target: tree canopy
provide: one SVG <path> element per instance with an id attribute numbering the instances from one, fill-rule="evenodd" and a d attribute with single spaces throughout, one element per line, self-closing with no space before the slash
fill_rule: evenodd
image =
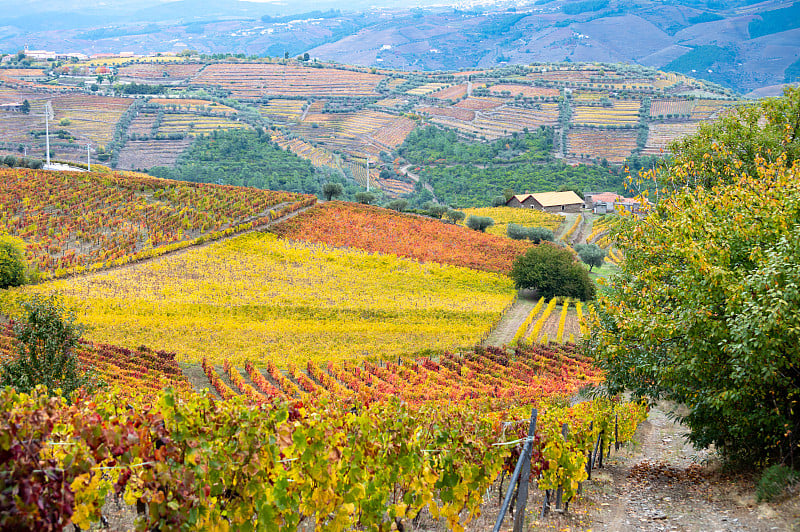
<path id="1" fill-rule="evenodd" d="M 573 253 L 568 250 L 549 243 L 544 242 L 530 249 L 515 260 L 510 275 L 518 289 L 529 289 L 538 290 L 541 296 L 548 298 L 556 296 L 573 297 L 585 300 L 595 298 L 595 287 L 588 275 L 588 271 L 576 261 Z"/>
<path id="2" fill-rule="evenodd" d="M 798 91 L 790 91 L 782 98 L 737 111 L 731 117 L 750 117 L 737 124 L 730 116 L 701 130 L 695 137 L 681 143 L 674 162 L 659 179 L 673 185 L 642 218 L 628 216 L 616 229 L 616 245 L 626 257 L 598 303 L 590 346 L 599 364 L 607 371 L 609 392 L 630 388 L 636 395 L 675 401 L 689 407 L 684 420 L 690 430 L 689 439 L 699 448 L 713 444 L 729 459 L 760 462 L 781 461 L 793 455 L 800 441 L 800 292 L 800 167 L 788 163 L 797 154 Z M 755 120 L 759 108 L 765 120 Z"/>

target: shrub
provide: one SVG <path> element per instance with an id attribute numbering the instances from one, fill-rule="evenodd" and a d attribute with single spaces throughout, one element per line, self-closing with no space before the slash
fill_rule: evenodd
<path id="1" fill-rule="evenodd" d="M 371 204 L 375 200 L 375 196 L 372 192 L 360 191 L 355 194 L 355 198 L 358 203 L 365 204 Z"/>
<path id="2" fill-rule="evenodd" d="M 24 254 L 24 244 L 20 239 L 7 235 L 0 235 L 0 289 L 4 289 L 13 286 L 20 286 L 26 282 L 26 275 L 27 265 Z"/>
<path id="3" fill-rule="evenodd" d="M 764 501 L 770 502 L 777 498 L 791 482 L 795 481 L 798 477 L 798 473 L 787 466 L 783 464 L 776 464 L 769 467 L 764 470 L 756 488 L 756 494 L 759 502 Z"/>
<path id="4" fill-rule="evenodd" d="M 537 244 L 541 243 L 543 241 L 547 241 L 552 242 L 555 240 L 555 236 L 552 230 L 548 228 L 542 227 L 532 227 L 527 229 L 527 238 Z"/>
<path id="5" fill-rule="evenodd" d="M 491 217 L 470 215 L 466 220 L 465 225 L 470 228 L 484 233 L 486 229 L 494 225 L 494 221 Z"/>
<path id="6" fill-rule="evenodd" d="M 29 393 L 38 385 L 45 385 L 52 396 L 57 387 L 61 389 L 64 396 L 68 398 L 76 390 L 83 387 L 91 391 L 99 385 L 90 372 L 79 373 L 77 356 L 72 350 L 78 346 L 81 334 L 85 331 L 85 327 L 77 323 L 74 312 L 66 307 L 59 296 L 55 294 L 47 296 L 35 294 L 21 303 L 23 312 L 21 318 L 14 323 L 13 329 L 18 342 L 16 359 L 3 363 L 0 384 L 16 388 L 18 392 Z"/>
<path id="7" fill-rule="evenodd" d="M 528 234 L 527 228 L 521 225 L 514 223 L 509 223 L 507 227 L 507 236 L 512 239 L 517 240 L 523 240 L 527 238 Z"/>
<path id="8" fill-rule="evenodd" d="M 408 206 L 408 201 L 404 199 L 395 199 L 387 204 L 387 208 L 400 212 L 404 211 Z"/>
<path id="9" fill-rule="evenodd" d="M 452 209 L 449 209 L 445 215 L 448 219 L 455 223 L 462 221 L 466 216 L 464 212 Z"/>

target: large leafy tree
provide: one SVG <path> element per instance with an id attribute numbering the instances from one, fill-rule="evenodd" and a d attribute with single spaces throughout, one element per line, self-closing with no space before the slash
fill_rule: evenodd
<path id="1" fill-rule="evenodd" d="M 759 108 L 766 119 L 734 123 L 726 119 L 684 142 L 661 180 L 673 186 L 644 217 L 629 217 L 617 227 L 616 244 L 625 254 L 619 275 L 611 280 L 605 295 L 599 299 L 590 345 L 599 364 L 607 370 L 610 392 L 629 388 L 638 395 L 673 400 L 689 407 L 684 420 L 690 430 L 689 439 L 700 448 L 714 444 L 728 459 L 764 462 L 792 459 L 800 441 L 800 243 L 800 166 L 790 163 L 797 150 L 798 91 L 790 91 L 781 99 L 764 102 L 760 107 L 736 112 L 733 116 L 751 115 Z M 738 126 L 753 134 L 738 138 L 730 132 Z M 701 151 L 711 138 L 716 139 L 710 152 Z"/>
<path id="2" fill-rule="evenodd" d="M 549 243 L 544 242 L 537 246 L 533 247 L 514 261 L 510 275 L 515 282 L 515 287 L 520 288 L 538 290 L 541 295 L 547 298 L 556 296 L 573 297 L 585 300 L 595 298 L 595 289 L 586 269 L 577 262 L 572 252 L 568 250 Z"/>

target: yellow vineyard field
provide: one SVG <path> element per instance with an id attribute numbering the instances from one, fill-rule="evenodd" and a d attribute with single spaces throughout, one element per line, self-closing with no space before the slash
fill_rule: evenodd
<path id="1" fill-rule="evenodd" d="M 280 240 L 272 234 L 253 233 L 167 257 L 110 272 L 28 287 L 24 291 L 62 292 L 70 303 L 79 306 L 78 318 L 93 328 L 88 334 L 90 340 L 135 348 L 144 345 L 177 352 L 180 360 L 198 362 L 205 356 L 219 365 L 226 359 L 241 367 L 248 358 L 263 366 L 270 360 L 281 367 L 310 359 L 318 362 L 380 356 L 396 357 L 426 349 L 441 350 L 473 345 L 488 331 L 514 296 L 513 281 L 502 275 L 351 250 Z"/>
<path id="2" fill-rule="evenodd" d="M 494 220 L 494 225 L 486 230 L 487 233 L 506 236 L 508 224 L 513 223 L 519 224 L 528 227 L 547 227 L 555 232 L 564 219 L 561 216 L 540 211 L 533 209 L 529 209 L 505 207 L 487 207 L 481 208 L 462 209 L 468 218 L 470 215 L 479 216 L 488 216 Z"/>

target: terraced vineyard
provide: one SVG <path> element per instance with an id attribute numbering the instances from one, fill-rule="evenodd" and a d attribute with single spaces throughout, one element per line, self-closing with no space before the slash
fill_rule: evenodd
<path id="1" fill-rule="evenodd" d="M 642 103 L 638 101 L 626 101 L 614 100 L 612 107 L 576 105 L 573 110 L 573 123 L 577 125 L 610 126 L 635 126 L 639 120 L 638 113 Z"/>
<path id="2" fill-rule="evenodd" d="M 80 94 L 76 95 L 61 96 L 52 100 L 52 104 L 56 122 L 65 119 L 70 122 L 68 126 L 62 126 L 81 140 L 89 140 L 94 143 L 105 145 L 111 142 L 117 123 L 122 115 L 132 103 L 132 99 L 122 98 L 113 98 Z"/>
<path id="3" fill-rule="evenodd" d="M 275 98 L 270 100 L 267 104 L 259 106 L 259 110 L 262 116 L 281 122 L 293 122 L 299 120 L 303 114 L 303 110 L 309 104 L 304 100 L 291 100 Z"/>
<path id="4" fill-rule="evenodd" d="M 389 70 L 368 71 L 326 65 L 316 68 L 295 61 L 205 62 L 150 58 L 116 58 L 72 64 L 66 74 L 91 74 L 94 69 L 117 69 L 119 78 L 167 86 L 168 97 L 150 97 L 128 124 L 118 123 L 130 100 L 89 94 L 57 94 L 63 87 L 43 87 L 23 80 L 14 85 L 0 83 L 0 103 L 19 103 L 26 98 L 32 107 L 30 115 L 0 109 L 0 153 L 18 154 L 21 147 L 38 156 L 43 153 L 42 116 L 45 101 L 53 100 L 57 122 L 66 117 L 70 126 L 60 126 L 52 147 L 59 159 L 83 160 L 79 143 L 109 146 L 116 130 L 137 144 L 114 146 L 110 164 L 121 164 L 120 168 L 147 168 L 155 164 L 172 165 L 185 145 L 178 137 L 194 137 L 222 130 L 278 125 L 285 129 L 275 136 L 282 145 L 317 165 L 342 170 L 344 161 L 368 161 L 375 170 L 398 157 L 394 151 L 417 126 L 427 123 L 457 130 L 462 138 L 491 141 L 543 126 L 562 129 L 563 134 L 553 146 L 553 156 L 564 155 L 570 163 L 606 160 L 616 165 L 632 154 L 658 154 L 670 139 L 691 130 L 700 121 L 712 118 L 734 103 L 727 93 L 693 100 L 688 95 L 714 95 L 718 89 L 684 76 L 611 65 L 540 65 L 521 67 L 510 73 L 502 69 L 452 73 L 400 73 Z M 239 111 L 220 99 L 178 98 L 175 85 L 209 89 L 243 101 Z M 411 190 L 410 183 L 394 177 L 369 180 L 392 195 Z M 645 146 L 634 143 L 633 130 L 645 125 L 653 128 Z M 632 129 L 628 132 L 588 132 L 588 128 Z M 650 101 L 648 116 L 639 117 L 641 101 Z M 363 173 L 357 163 L 351 170 L 358 176 Z M 475 95 L 467 96 L 470 82 Z"/>
<path id="5" fill-rule="evenodd" d="M 128 141 L 120 152 L 117 168 L 121 170 L 146 170 L 156 166 L 162 166 L 173 167 L 180 154 L 192 143 L 192 138 L 184 138 L 186 139 L 166 140 Z"/>
<path id="6" fill-rule="evenodd" d="M 193 78 L 204 68 L 204 64 L 195 63 L 175 64 L 153 63 L 136 63 L 119 67 L 118 74 L 120 78 L 128 78 L 134 81 L 143 82 L 141 81 L 152 82 L 166 81 L 169 82 L 186 81 Z"/>
<path id="7" fill-rule="evenodd" d="M 209 65 L 190 81 L 191 86 L 200 86 L 217 87 L 230 91 L 233 98 L 251 99 L 269 96 L 292 96 L 323 97 L 334 96 L 363 97 L 375 95 L 375 87 L 383 76 L 355 71 L 328 68 L 318 69 L 291 65 L 269 64 L 253 64 L 249 63 L 235 64 L 218 63 Z"/>
<path id="8" fill-rule="evenodd" d="M 210 116 L 206 116 L 196 113 L 191 112 L 182 114 L 166 113 L 157 131 L 168 135 L 171 133 L 180 133 L 191 136 L 203 135 L 208 134 L 216 130 L 243 129 L 251 129 L 251 126 L 247 123 L 234 120 L 224 117 Z"/>
<path id="9" fill-rule="evenodd" d="M 562 216 L 548 213 L 534 209 L 523 209 L 507 207 L 491 207 L 462 209 L 466 216 L 486 216 L 492 218 L 495 224 L 486 230 L 487 233 L 505 237 L 507 233 L 508 224 L 512 223 L 522 225 L 528 227 L 544 227 L 550 229 L 555 233 L 564 220 Z"/>
<path id="10" fill-rule="evenodd" d="M 674 123 L 656 124 L 650 125 L 647 143 L 642 153 L 648 155 L 661 155 L 668 152 L 667 145 L 673 141 L 695 133 L 698 127 L 698 123 Z"/>
<path id="11" fill-rule="evenodd" d="M 597 160 L 605 158 L 609 163 L 622 163 L 637 147 L 637 130 L 618 130 L 608 129 L 598 130 L 578 128 L 573 128 L 568 131 L 566 150 L 568 156 L 572 158 L 581 158 L 586 157 Z"/>
<path id="12" fill-rule="evenodd" d="M 524 97 L 530 98 L 551 99 L 556 99 L 560 96 L 560 91 L 554 88 L 538 87 L 537 86 L 500 83 L 489 87 L 490 92 L 494 94 L 508 93 L 512 98 L 520 94 Z"/>
<path id="13" fill-rule="evenodd" d="M 375 207 L 343 202 L 325 202 L 291 219 L 274 226 L 271 230 L 285 238 L 301 240 L 340 247 L 345 246 L 372 252 L 392 254 L 427 262 L 435 262 L 494 272 L 510 272 L 512 260 L 529 248 L 530 243 L 478 232 L 456 225 L 444 224 L 439 221 Z"/>
<path id="14" fill-rule="evenodd" d="M 179 353 L 179 360 L 200 362 L 204 357 L 220 365 L 225 359 L 241 367 L 248 358 L 262 365 L 270 361 L 282 368 L 291 363 L 304 365 L 308 359 L 322 364 L 334 354 L 339 360 L 360 359 L 376 355 L 394 357 L 426 349 L 441 351 L 475 344 L 491 328 L 514 297 L 513 283 L 505 275 L 333 247 L 328 245 L 283 240 L 266 233 L 252 233 L 117 270 L 53 282 L 23 289 L 46 293 L 57 291 L 82 308 L 81 320 L 91 325 L 90 340 L 131 348 L 148 344 Z"/>
<path id="15" fill-rule="evenodd" d="M 457 100 L 467 95 L 467 84 L 458 84 L 449 87 L 443 88 L 429 95 L 432 97 L 443 100 Z"/>

